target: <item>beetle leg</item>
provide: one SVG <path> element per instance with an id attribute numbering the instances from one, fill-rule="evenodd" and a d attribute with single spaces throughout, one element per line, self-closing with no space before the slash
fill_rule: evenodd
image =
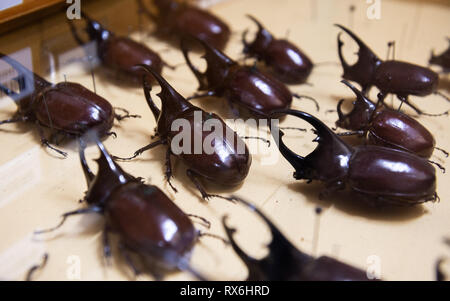
<path id="1" fill-rule="evenodd" d="M 72 21 L 68 19 L 68 23 L 73 36 L 79 45 L 83 45 L 87 43 L 88 42 L 84 42 L 79 35 Z"/>
<path id="2" fill-rule="evenodd" d="M 66 158 L 68 154 L 67 153 L 60 150 L 50 145 L 49 141 L 45 138 L 43 130 L 40 124 L 36 121 L 36 125 L 40 136 L 41 142 L 42 144 L 58 153 L 64 157 L 65 158 Z"/>
<path id="3" fill-rule="evenodd" d="M 130 268 L 131 268 L 135 276 L 136 277 L 140 275 L 141 273 L 139 269 L 136 266 L 131 258 L 129 253 L 125 246 L 124 245 L 120 243 L 119 246 L 119 250 L 121 254 Z"/>
<path id="4" fill-rule="evenodd" d="M 408 97 L 401 96 L 397 95 L 397 96 L 400 100 L 402 102 L 399 107 L 398 110 L 400 110 L 402 103 L 404 103 L 406 104 L 414 110 L 417 114 L 427 116 L 436 117 L 446 115 L 450 114 L 449 113 L 449 111 L 443 112 L 445 113 L 434 114 L 426 113 L 422 111 L 422 110 L 418 108 L 408 100 Z"/>
<path id="5" fill-rule="evenodd" d="M 210 229 L 211 225 L 210 221 L 207 220 L 207 219 L 197 215 L 191 214 L 186 214 L 187 216 L 191 218 L 195 218 L 200 220 L 204 223 L 203 225 L 208 229 Z"/>
<path id="6" fill-rule="evenodd" d="M 230 245 L 230 241 L 220 236 L 214 234 L 202 232 L 201 231 L 197 231 L 198 237 L 199 240 L 202 237 L 209 237 L 221 240 L 225 245 Z"/>
<path id="7" fill-rule="evenodd" d="M 19 116 L 21 117 L 14 117 L 6 120 L 0 121 L 0 125 L 10 123 L 22 122 L 26 121 L 26 118 L 23 116 Z"/>
<path id="8" fill-rule="evenodd" d="M 173 176 L 172 172 L 171 161 L 170 155 L 171 157 L 171 151 L 170 147 L 167 148 L 166 157 L 166 171 L 165 173 L 166 179 L 169 185 L 174 191 L 176 193 L 179 191 L 173 186 L 171 182 L 171 177 Z"/>
<path id="9" fill-rule="evenodd" d="M 76 210 L 64 213 L 62 216 L 62 220 L 61 221 L 57 226 L 47 229 L 36 231 L 35 230 L 34 234 L 40 234 L 54 231 L 63 225 L 67 218 L 68 217 L 74 215 L 90 213 L 102 213 L 103 211 L 104 210 L 100 207 L 96 206 L 91 206 L 89 207 Z"/>
<path id="10" fill-rule="evenodd" d="M 112 256 L 110 243 L 108 235 L 110 230 L 108 226 L 109 225 L 105 225 L 104 230 L 102 234 L 103 248 L 103 254 L 105 258 L 106 263 L 109 267 L 111 264 L 111 258 Z"/>
<path id="11" fill-rule="evenodd" d="M 41 263 L 33 266 L 28 270 L 27 275 L 25 279 L 27 279 L 24 281 L 31 281 L 32 279 L 33 274 L 38 270 L 44 268 L 48 260 L 48 253 L 45 253 L 42 258 Z"/>
<path id="12" fill-rule="evenodd" d="M 305 95 L 300 95 L 296 93 L 292 93 L 292 96 L 298 99 L 299 99 L 303 98 L 308 99 L 314 102 L 316 106 L 316 110 L 319 112 L 320 111 L 320 107 L 317 101 L 317 100 L 312 97 Z"/>
<path id="13" fill-rule="evenodd" d="M 200 182 L 197 177 L 198 177 L 197 173 L 190 169 L 189 168 L 186 172 L 186 173 L 189 179 L 193 182 L 196 187 L 200 192 L 202 196 L 202 200 L 209 201 L 209 199 L 214 197 L 224 199 L 233 203 L 235 203 L 235 199 L 231 197 L 226 197 L 218 195 L 212 194 L 208 194 Z"/>
<path id="14" fill-rule="evenodd" d="M 130 115 L 130 112 L 127 110 L 123 108 L 118 107 L 114 107 L 114 110 L 118 110 L 123 112 L 126 115 L 121 115 L 114 113 L 115 118 L 119 121 L 120 121 L 127 118 L 141 118 L 141 116 L 139 115 Z"/>
<path id="15" fill-rule="evenodd" d="M 159 140 L 154 142 L 153 142 L 148 145 L 141 148 L 134 153 L 134 155 L 128 158 L 124 158 L 113 156 L 112 155 L 113 159 L 118 160 L 122 160 L 126 161 L 131 160 L 142 154 L 142 153 L 155 147 L 162 144 L 164 144 L 167 142 L 164 140 Z"/>
<path id="16" fill-rule="evenodd" d="M 347 131 L 349 132 L 335 133 L 339 136 L 350 136 L 357 135 L 362 136 L 366 133 L 363 131 Z"/>

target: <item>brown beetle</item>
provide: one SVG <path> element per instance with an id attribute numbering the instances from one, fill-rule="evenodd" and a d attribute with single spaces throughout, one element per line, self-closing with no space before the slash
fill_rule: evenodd
<path id="1" fill-rule="evenodd" d="M 193 247 L 201 236 L 215 236 L 211 234 L 201 232 L 195 228 L 189 217 L 156 186 L 142 183 L 140 178 L 136 178 L 125 172 L 113 159 L 100 141 L 95 137 L 96 143 L 100 151 L 100 157 L 96 160 L 99 168 L 97 174 L 93 174 L 86 161 L 84 151 L 84 145 L 85 141 L 81 140 L 80 155 L 81 164 L 89 187 L 83 200 L 90 206 L 62 214 L 62 221 L 56 227 L 34 232 L 37 234 L 50 232 L 62 226 L 66 219 L 70 216 L 89 213 L 96 213 L 105 215 L 106 222 L 103 234 L 103 253 L 107 260 L 111 258 L 111 248 L 108 239 L 110 232 L 118 234 L 119 238 L 119 249 L 137 276 L 140 272 L 130 256 L 130 252 L 137 254 L 145 268 L 157 279 L 161 279 L 165 273 L 181 270 L 189 272 L 199 279 L 206 279 L 188 264 Z"/>
<path id="2" fill-rule="evenodd" d="M 419 114 L 432 116 L 448 114 L 448 111 L 443 114 L 427 114 L 408 101 L 408 95 L 425 96 L 432 94 L 440 95 L 449 101 L 447 97 L 437 91 L 439 81 L 438 74 L 428 68 L 401 61 L 395 61 L 391 60 L 385 61 L 380 60 L 372 50 L 366 45 L 352 32 L 341 25 L 334 24 L 343 30 L 353 38 L 359 47 L 358 56 L 358 60 L 354 65 L 350 66 L 345 60 L 342 53 L 342 48 L 344 44 L 340 39 L 341 33 L 338 36 L 338 52 L 344 71 L 343 78 L 347 80 L 354 81 L 360 84 L 362 89 L 363 94 L 367 94 L 372 86 L 376 86 L 380 91 L 381 101 L 390 93 L 395 94 L 402 103 L 406 103 Z"/>
<path id="3" fill-rule="evenodd" d="M 155 14 L 144 5 L 142 0 L 138 0 L 140 7 L 152 21 L 156 22 L 157 28 L 157 33 L 162 35 L 171 36 L 176 36 L 180 38 L 184 38 L 193 36 L 209 43 L 220 49 L 224 49 L 230 37 L 231 32 L 227 24 L 209 12 L 191 5 L 184 1 L 180 2 L 175 0 L 157 0 L 153 1 L 159 13 Z"/>
<path id="4" fill-rule="evenodd" d="M 317 258 L 307 255 L 296 248 L 262 212 L 251 204 L 235 196 L 234 199 L 256 213 L 268 226 L 272 236 L 272 240 L 268 246 L 270 252 L 264 258 L 260 259 L 253 258 L 245 253 L 238 245 L 232 236 L 236 230 L 228 227 L 226 223 L 227 217 L 223 218 L 222 222 L 231 245 L 236 253 L 248 268 L 248 276 L 247 280 L 252 281 L 365 281 L 369 280 L 365 271 L 361 270 L 330 257 L 324 256 Z"/>
<path id="5" fill-rule="evenodd" d="M 443 71 L 443 72 L 447 73 L 450 72 L 450 45 L 444 52 L 438 55 L 435 55 L 433 50 L 429 61 L 429 64 L 438 65 L 442 67 Z M 447 39 L 450 44 L 450 38 L 447 38 Z"/>
<path id="6" fill-rule="evenodd" d="M 268 74 L 261 72 L 255 67 L 240 65 L 216 48 L 202 41 L 199 41 L 203 46 L 206 52 L 204 57 L 207 63 L 207 68 L 205 73 L 201 73 L 198 68 L 193 65 L 189 57 L 188 50 L 185 43 L 182 43 L 182 50 L 188 65 L 196 77 L 199 82 L 199 90 L 208 91 L 201 94 L 197 94 L 187 99 L 190 99 L 207 96 L 212 96 L 223 97 L 227 99 L 231 108 L 236 116 L 239 114 L 233 104 L 236 104 L 246 109 L 253 115 L 257 117 L 266 118 L 273 110 L 290 108 L 293 96 L 297 98 L 307 98 L 313 100 L 319 111 L 319 107 L 315 100 L 307 96 L 302 96 L 291 93 L 287 87 L 281 82 Z"/>
<path id="7" fill-rule="evenodd" d="M 416 120 L 401 112 L 389 109 L 382 105 L 379 107 L 355 87 L 345 80 L 341 81 L 355 93 L 357 98 L 353 103 L 353 110 L 347 114 L 343 113 L 341 107 L 344 100 L 339 101 L 337 108 L 339 118 L 336 122 L 336 126 L 344 129 L 351 130 L 351 132 L 337 134 L 341 136 L 358 135 L 366 138 L 369 143 L 398 149 L 411 152 L 422 157 L 429 158 L 432 154 L 435 148 L 441 150 L 448 156 L 444 150 L 435 147 L 435 140 L 432 134 L 421 124 Z"/>
<path id="8" fill-rule="evenodd" d="M 317 148 L 307 156 L 303 157 L 292 152 L 284 143 L 282 139 L 284 133 L 277 128 L 271 130 L 282 155 L 286 158 L 295 169 L 294 179 L 305 179 L 309 181 L 318 180 L 325 183 L 326 187 L 319 195 L 323 197 L 349 186 L 354 195 L 359 196 L 365 201 L 380 205 L 413 205 L 429 201 L 436 201 L 438 197 L 436 191 L 436 180 L 435 169 L 427 160 L 409 152 L 378 146 L 371 145 L 352 147 L 346 143 L 321 121 L 308 113 L 292 110 L 281 110 L 273 113 L 293 115 L 299 117 L 313 126 L 318 136 L 314 141 L 318 142 Z"/>
<path id="9" fill-rule="evenodd" d="M 172 188 L 177 191 L 169 182 L 172 175 L 170 156 L 174 154 L 181 158 L 188 167 L 187 174 L 196 187 L 202 193 L 202 198 L 206 200 L 211 197 L 219 197 L 230 200 L 222 196 L 208 194 L 200 183 L 198 178 L 203 178 L 220 185 L 231 186 L 239 185 L 247 176 L 251 163 L 251 156 L 243 140 L 215 114 L 206 112 L 188 102 L 163 78 L 148 66 L 142 65 L 140 66 L 151 73 L 161 86 L 161 91 L 158 95 L 162 102 L 161 110 L 157 108 L 150 95 L 151 87 L 144 78 L 144 93 L 149 106 L 157 122 L 156 132 L 159 139 L 135 152 L 134 156 L 124 159 L 129 160 L 135 158 L 143 152 L 164 143 L 168 146 L 166 156 L 166 178 Z M 207 153 L 203 147 L 206 139 L 214 138 L 210 141 L 211 153 Z M 188 133 L 187 139 L 172 143 L 177 136 L 184 132 Z M 221 130 L 221 135 L 215 136 L 215 130 Z M 212 128 L 206 129 L 205 124 L 213 124 Z"/>
<path id="10" fill-rule="evenodd" d="M 11 119 L 0 121 L 0 125 L 5 123 L 26 122 L 34 123 L 39 133 L 42 144 L 66 157 L 68 154 L 51 146 L 44 134 L 43 126 L 53 131 L 54 138 L 58 135 L 79 137 L 91 129 L 96 128 L 99 132 L 100 136 L 115 134 L 110 132 L 115 118 L 119 120 L 129 117 L 139 117 L 136 115 L 131 115 L 127 114 L 122 116 L 116 114 L 111 104 L 105 99 L 77 83 L 67 82 L 52 84 L 26 68 L 18 62 L 4 54 L 0 54 L 0 59 L 11 65 L 19 74 L 17 78 L 20 90 L 18 93 L 0 84 L 0 89 L 14 100 L 18 107 L 17 111 Z"/>
<path id="11" fill-rule="evenodd" d="M 140 82 L 141 78 L 148 75 L 139 68 L 133 68 L 138 64 L 144 64 L 152 66 L 158 73 L 161 73 L 163 66 L 173 68 L 163 61 L 158 54 L 143 44 L 126 37 L 117 36 L 113 33 L 102 26 L 99 22 L 92 19 L 83 12 L 81 12 L 81 16 L 85 19 L 87 24 L 86 31 L 90 40 L 85 43 L 79 35 L 72 21 L 68 21 L 73 35 L 75 39 L 80 45 L 84 45 L 91 41 L 96 42 L 97 51 L 97 55 L 103 65 L 119 73 L 124 74 L 133 81 Z"/>
<path id="12" fill-rule="evenodd" d="M 247 15 L 250 19 L 256 23 L 258 27 L 258 31 L 254 40 L 250 43 L 246 41 L 246 36 L 249 31 L 244 31 L 242 38 L 244 49 L 243 51 L 246 57 L 254 57 L 258 60 L 263 62 L 269 70 L 271 74 L 281 81 L 288 84 L 300 84 L 306 82 L 306 81 L 312 70 L 313 64 L 309 57 L 293 44 L 287 40 L 274 38 L 272 34 L 267 29 L 263 27 L 261 23 L 251 15 Z"/>

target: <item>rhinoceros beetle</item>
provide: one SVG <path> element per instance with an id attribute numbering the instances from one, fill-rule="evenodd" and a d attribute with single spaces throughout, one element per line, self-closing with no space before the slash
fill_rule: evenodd
<path id="1" fill-rule="evenodd" d="M 97 55 L 103 65 L 108 68 L 117 72 L 117 74 L 125 74 L 127 78 L 140 83 L 142 76 L 148 75 L 141 70 L 133 67 L 138 64 L 145 64 L 150 66 L 159 73 L 161 73 L 163 66 L 174 68 L 162 60 L 158 54 L 143 44 L 135 41 L 127 37 L 118 36 L 103 27 L 99 22 L 92 19 L 81 10 L 81 16 L 85 19 L 87 26 L 85 29 L 89 37 L 89 41 L 84 42 L 78 33 L 72 21 L 68 21 L 73 35 L 75 39 L 80 45 L 84 45 L 91 41 L 95 41 L 97 48 Z"/>
<path id="2" fill-rule="evenodd" d="M 341 81 L 355 93 L 357 98 L 353 103 L 353 110 L 347 114 L 343 113 L 341 107 L 344 101 L 343 99 L 339 101 L 337 108 L 339 118 L 336 122 L 337 127 L 344 128 L 352 132 L 339 133 L 340 136 L 355 135 L 359 135 L 366 138 L 370 144 L 379 145 L 411 152 L 425 158 L 429 158 L 435 149 L 441 150 L 448 157 L 448 152 L 435 147 L 435 140 L 432 134 L 421 124 L 416 120 L 409 116 L 399 111 L 388 109 L 383 105 L 379 107 L 355 87 L 345 80 Z"/>
<path id="3" fill-rule="evenodd" d="M 137 276 L 140 272 L 129 254 L 135 253 L 141 260 L 144 268 L 153 275 L 156 279 L 160 279 L 166 273 L 181 270 L 189 272 L 199 279 L 206 279 L 188 264 L 190 255 L 195 244 L 201 236 L 219 237 L 212 234 L 201 232 L 195 228 L 190 218 L 199 216 L 186 214 L 161 191 L 157 186 L 144 184 L 141 178 L 137 178 L 125 172 L 114 160 L 95 134 L 87 133 L 90 140 L 93 136 L 100 151 L 100 157 L 96 160 L 98 164 L 98 171 L 95 176 L 87 163 L 84 152 L 85 146 L 85 136 L 81 138 L 79 155 L 81 164 L 88 184 L 88 189 L 83 200 L 88 206 L 80 209 L 64 213 L 61 222 L 55 227 L 48 229 L 36 231 L 35 235 L 53 231 L 62 226 L 68 217 L 81 214 L 95 213 L 104 215 L 106 221 L 103 233 L 103 253 L 108 263 L 112 255 L 109 239 L 109 233 L 116 233 L 119 238 L 119 249 L 126 260 Z"/>
<path id="4" fill-rule="evenodd" d="M 313 100 L 319 111 L 319 106 L 313 98 L 306 96 L 302 96 L 291 93 L 287 87 L 281 82 L 270 75 L 260 71 L 254 66 L 243 66 L 234 61 L 218 49 L 202 41 L 198 40 L 203 46 L 205 50 L 205 59 L 207 63 L 207 68 L 205 73 L 201 73 L 198 68 L 194 66 L 190 60 L 186 43 L 182 43 L 182 50 L 188 65 L 196 77 L 199 82 L 199 86 L 198 90 L 207 92 L 201 94 L 197 94 L 187 99 L 190 99 L 208 96 L 224 97 L 228 100 L 229 104 L 235 115 L 240 115 L 233 105 L 236 104 L 246 109 L 254 116 L 263 118 L 267 118 L 271 111 L 278 109 L 285 109 L 290 107 L 293 96 L 299 98 L 303 97 Z"/>
<path id="5" fill-rule="evenodd" d="M 342 77 L 347 80 L 359 83 L 362 89 L 363 94 L 367 94 L 372 86 L 376 86 L 380 92 L 379 94 L 382 102 L 389 93 L 395 94 L 402 104 L 405 103 L 420 115 L 427 115 L 431 116 L 448 115 L 448 111 L 442 114 L 431 114 L 425 113 L 408 100 L 408 95 L 423 96 L 435 94 L 445 98 L 448 102 L 450 99 L 438 91 L 437 91 L 439 80 L 438 74 L 428 68 L 405 62 L 392 60 L 382 61 L 364 42 L 348 29 L 341 25 L 334 24 L 343 30 L 359 45 L 358 60 L 354 65 L 350 66 L 345 60 L 342 52 L 342 48 L 344 44 L 341 40 L 341 32 L 338 36 L 338 52 L 341 63 L 344 70 Z"/>
<path id="6" fill-rule="evenodd" d="M 281 153 L 295 169 L 294 178 L 298 180 L 305 179 L 309 181 L 318 180 L 325 183 L 326 187 L 320 194 L 321 198 L 337 191 L 345 189 L 346 186 L 350 188 L 354 195 L 359 197 L 364 201 L 377 205 L 410 205 L 439 200 L 436 191 L 436 177 L 434 167 L 425 159 L 411 153 L 386 147 L 369 145 L 352 147 L 346 143 L 335 133 L 317 118 L 305 112 L 293 110 L 281 110 L 273 113 L 291 115 L 301 118 L 313 126 L 318 137 L 314 141 L 319 143 L 314 151 L 305 157 L 296 154 L 285 145 L 282 139 L 284 133 L 275 126 L 271 131 L 277 143 Z"/>
<path id="7" fill-rule="evenodd" d="M 129 160 L 154 147 L 164 144 L 168 146 L 166 154 L 166 179 L 175 192 L 177 191 L 170 182 L 172 174 L 170 155 L 176 155 L 181 158 L 188 167 L 187 175 L 201 193 L 203 199 L 207 200 L 211 197 L 219 197 L 232 201 L 229 198 L 208 194 L 198 179 L 203 178 L 220 185 L 233 186 L 239 185 L 247 176 L 251 163 L 251 156 L 243 140 L 215 114 L 206 112 L 188 102 L 161 76 L 146 65 L 140 66 L 152 74 L 161 87 L 161 91 L 158 95 L 162 102 L 161 111 L 155 104 L 150 96 L 151 87 L 144 78 L 143 84 L 144 92 L 147 102 L 157 122 L 156 132 L 159 139 L 140 149 L 130 158 L 117 158 L 124 160 Z M 207 138 L 215 132 L 211 129 L 205 129 L 205 123 L 214 122 L 214 128 L 222 129 L 222 135 L 215 136 L 214 141 L 211 145 L 212 149 L 211 153 L 204 151 L 203 146 Z M 189 133 L 188 141 L 178 141 L 179 145 L 187 143 L 187 149 L 183 149 L 174 151 L 174 146 L 180 147 L 172 142 L 183 130 Z M 174 122 L 181 120 L 187 123 L 177 128 Z"/>
<path id="8" fill-rule="evenodd" d="M 32 72 L 13 59 L 5 55 L 0 53 L 0 59 L 6 62 L 14 68 L 19 75 L 15 78 L 19 84 L 20 91 L 18 93 L 0 84 L 0 90 L 14 100 L 18 107 L 17 111 L 13 117 L 7 120 L 0 121 L 0 125 L 6 123 L 27 122 L 34 123 L 39 133 L 41 139 L 41 143 L 47 147 L 66 157 L 67 153 L 57 149 L 50 144 L 49 140 L 45 137 L 43 127 L 48 128 L 53 131 L 53 135 L 75 136 L 76 137 L 81 136 L 89 130 L 95 128 L 99 131 L 100 136 L 115 134 L 116 133 L 110 132 L 115 118 L 119 120 L 130 117 L 139 117 L 136 115 L 130 115 L 124 110 L 127 114 L 122 116 L 117 114 L 111 104 L 105 99 L 77 83 L 67 82 L 62 82 L 55 84 L 50 83 L 38 75 Z"/>
<path id="9" fill-rule="evenodd" d="M 222 222 L 231 245 L 236 253 L 248 268 L 248 275 L 247 280 L 252 281 L 365 281 L 369 280 L 365 271 L 342 262 L 330 257 L 324 256 L 317 258 L 308 255 L 297 249 L 261 211 L 251 204 L 239 198 L 234 197 L 236 201 L 242 204 L 257 214 L 268 226 L 272 236 L 272 240 L 268 246 L 270 252 L 264 258 L 260 259 L 253 258 L 245 253 L 238 245 L 233 236 L 236 230 L 227 226 L 227 215 L 223 218 Z"/>
<path id="10" fill-rule="evenodd" d="M 159 12 L 155 14 L 144 5 L 142 0 L 138 0 L 140 7 L 152 21 L 156 23 L 157 29 L 156 33 L 165 36 L 175 36 L 179 38 L 189 37 L 193 36 L 209 43 L 215 47 L 220 49 L 224 49 L 230 37 L 231 33 L 227 24 L 209 12 L 191 5 L 184 1 L 181 3 L 175 0 L 155 0 L 153 2 Z"/>
<path id="11" fill-rule="evenodd" d="M 253 42 L 247 42 L 246 37 L 248 31 L 244 31 L 242 38 L 244 49 L 243 51 L 246 57 L 254 57 L 258 60 L 264 62 L 271 74 L 281 81 L 287 84 L 300 84 L 306 82 L 306 81 L 312 70 L 313 64 L 307 55 L 303 53 L 300 49 L 290 42 L 284 39 L 277 39 L 255 18 L 253 16 L 247 15 L 250 19 L 256 23 L 258 27 L 258 31 Z"/>
<path id="12" fill-rule="evenodd" d="M 429 61 L 429 64 L 441 66 L 443 70 L 443 72 L 447 73 L 450 72 L 450 45 L 444 52 L 438 55 L 435 55 L 433 50 Z M 450 38 L 447 38 L 447 39 L 450 44 Z"/>

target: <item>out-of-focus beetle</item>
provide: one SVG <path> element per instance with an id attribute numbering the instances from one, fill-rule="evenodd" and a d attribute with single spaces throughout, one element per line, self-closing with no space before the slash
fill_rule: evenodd
<path id="1" fill-rule="evenodd" d="M 66 157 L 68 154 L 51 146 L 44 134 L 44 127 L 48 128 L 52 131 L 54 136 L 59 135 L 77 137 L 82 135 L 91 129 L 96 128 L 100 136 L 115 134 L 110 132 L 115 118 L 119 120 L 129 117 L 139 117 L 136 115 L 131 115 L 127 114 L 123 116 L 116 114 L 111 104 L 106 100 L 100 96 L 77 83 L 67 82 L 62 82 L 55 84 L 50 83 L 43 78 L 29 70 L 13 59 L 3 54 L 0 54 L 0 59 L 6 62 L 14 68 L 18 74 L 16 78 L 19 84 L 20 91 L 18 93 L 0 84 L 0 90 L 13 99 L 17 105 L 18 109 L 14 116 L 8 120 L 0 121 L 0 125 L 5 123 L 26 122 L 34 123 L 39 132 L 42 144 Z"/>
<path id="2" fill-rule="evenodd" d="M 447 73 L 450 72 L 450 45 L 445 51 L 438 55 L 435 55 L 433 50 L 429 61 L 429 64 L 441 66 L 443 70 L 443 72 Z M 447 39 L 450 44 L 450 38 L 447 38 Z"/>
<path id="3" fill-rule="evenodd" d="M 201 236 L 216 236 L 211 234 L 201 232 L 194 227 L 189 215 L 185 213 L 162 192 L 157 186 L 144 184 L 141 180 L 125 172 L 113 159 L 98 138 L 93 135 L 100 152 L 100 156 L 97 160 L 98 166 L 98 173 L 94 175 L 87 163 L 84 152 L 86 141 L 82 140 L 80 148 L 80 160 L 88 185 L 84 200 L 89 206 L 63 214 L 61 222 L 55 227 L 34 232 L 39 234 L 53 231 L 62 226 L 68 217 L 75 215 L 90 213 L 96 213 L 104 215 L 106 220 L 103 236 L 103 252 L 106 259 L 110 259 L 112 254 L 109 239 L 109 233 L 116 233 L 119 238 L 119 249 L 137 276 L 141 272 L 130 255 L 135 253 L 141 260 L 144 269 L 149 272 L 157 279 L 161 279 L 164 274 L 180 270 L 189 272 L 199 279 L 206 279 L 189 265 L 190 255 L 195 244 Z"/>
<path id="4" fill-rule="evenodd" d="M 154 147 L 164 144 L 168 146 L 166 156 L 166 178 L 172 188 L 176 191 L 170 182 L 172 172 L 170 156 L 175 155 L 183 160 L 187 167 L 187 175 L 201 193 L 202 198 L 206 200 L 211 197 L 218 197 L 231 200 L 222 196 L 208 194 L 200 183 L 199 178 L 206 179 L 216 184 L 227 186 L 236 186 L 242 183 L 248 174 L 252 159 L 244 141 L 215 114 L 206 112 L 188 102 L 161 76 L 146 65 L 140 66 L 152 74 L 161 87 L 161 91 L 158 95 L 161 99 L 162 106 L 160 110 L 153 101 L 150 94 L 151 88 L 144 78 L 143 88 L 147 102 L 157 122 L 156 132 L 159 139 L 140 149 L 131 158 L 118 158 L 129 160 Z M 178 139 L 183 132 L 187 134 L 184 141 Z M 212 148 L 207 152 L 205 145 Z"/>
<path id="5" fill-rule="evenodd" d="M 175 36 L 181 38 L 191 37 L 192 36 L 207 42 L 217 48 L 224 49 L 230 37 L 231 33 L 228 25 L 216 16 L 205 10 L 201 9 L 189 4 L 185 1 L 181 2 L 174 0 L 154 0 L 153 2 L 159 12 L 154 13 L 144 5 L 142 0 L 138 0 L 140 7 L 152 21 L 156 22 L 157 28 L 156 34 L 171 36 Z"/>
<path id="6" fill-rule="evenodd" d="M 187 99 L 190 99 L 207 96 L 212 96 L 223 97 L 227 99 L 235 115 L 239 115 L 238 111 L 234 108 L 233 103 L 248 110 L 253 116 L 265 118 L 274 110 L 279 109 L 286 109 L 290 107 L 293 96 L 299 98 L 303 97 L 313 100 L 319 111 L 319 106 L 315 100 L 307 96 L 302 96 L 291 93 L 287 87 L 280 81 L 268 74 L 260 71 L 255 66 L 243 66 L 234 61 L 218 49 L 202 41 L 199 41 L 203 46 L 205 50 L 205 59 L 207 63 L 207 68 L 205 73 L 201 73 L 198 68 L 193 65 L 189 57 L 188 50 L 185 43 L 182 43 L 182 51 L 189 66 L 199 82 L 199 86 L 198 90 L 207 92 L 195 95 Z"/>
<path id="7" fill-rule="evenodd" d="M 146 46 L 127 37 L 117 36 L 113 33 L 102 26 L 99 22 L 92 19 L 82 11 L 81 15 L 85 20 L 87 25 L 85 29 L 89 37 L 89 41 L 84 42 L 78 33 L 72 21 L 68 21 L 73 35 L 75 39 L 80 45 L 84 45 L 91 41 L 96 42 L 97 51 L 97 55 L 103 65 L 119 74 L 125 74 L 127 78 L 140 83 L 142 76 L 149 76 L 139 68 L 133 68 L 138 64 L 145 64 L 150 66 L 159 73 L 161 73 L 163 66 L 173 68 L 161 59 L 157 53 Z"/>
<path id="8" fill-rule="evenodd" d="M 342 52 L 342 48 L 344 44 L 341 40 L 341 32 L 338 36 L 338 52 L 344 71 L 342 77 L 347 80 L 354 81 L 360 84 L 362 89 L 363 94 L 367 94 L 372 86 L 376 86 L 379 90 L 381 99 L 384 100 L 387 94 L 391 93 L 396 95 L 402 103 L 406 103 L 419 114 L 424 115 L 435 115 L 433 114 L 427 114 L 408 101 L 408 95 L 425 96 L 432 94 L 437 94 L 449 100 L 447 97 L 437 91 L 439 80 L 438 74 L 428 68 L 405 62 L 392 60 L 382 61 L 364 42 L 348 29 L 339 24 L 334 24 L 343 30 L 353 38 L 359 47 L 358 56 L 358 60 L 354 65 L 350 66 L 345 60 Z M 444 114 L 448 114 L 447 110 Z"/>
<path id="9" fill-rule="evenodd" d="M 338 103 L 337 110 L 339 118 L 336 122 L 337 127 L 343 128 L 352 131 L 338 134 L 342 136 L 353 135 L 359 135 L 366 138 L 369 143 L 398 149 L 411 152 L 422 157 L 429 158 L 432 154 L 435 148 L 441 150 L 448 156 L 448 153 L 441 149 L 435 147 L 435 140 L 432 134 L 421 124 L 416 120 L 409 116 L 399 111 L 388 109 L 382 104 L 379 107 L 355 87 L 343 79 L 342 83 L 346 85 L 355 93 L 357 98 L 353 103 L 353 109 L 348 114 L 344 114 L 341 109 L 344 99 Z"/>
<path id="10" fill-rule="evenodd" d="M 247 280 L 252 281 L 365 281 L 369 280 L 365 271 L 352 266 L 327 256 L 323 256 L 315 258 L 302 252 L 296 248 L 262 212 L 251 204 L 239 198 L 234 197 L 235 200 L 247 207 L 261 217 L 268 226 L 272 236 L 272 240 L 268 246 L 270 252 L 264 258 L 260 259 L 253 258 L 245 253 L 238 245 L 233 236 L 235 229 L 229 228 L 226 222 L 227 216 L 223 218 L 222 222 L 232 247 L 236 253 L 245 264 L 248 270 L 248 275 Z"/>
<path id="11" fill-rule="evenodd" d="M 248 15 L 249 18 L 256 23 L 258 27 L 258 31 L 253 42 L 247 42 L 246 37 L 248 31 L 244 31 L 242 38 L 242 41 L 244 45 L 244 54 L 248 57 L 254 57 L 258 60 L 263 61 L 271 74 L 275 76 L 279 80 L 287 84 L 300 84 L 306 82 L 306 81 L 312 70 L 313 64 L 309 57 L 305 54 L 296 46 L 290 42 L 284 39 L 277 39 L 265 28 L 262 25 L 257 19 L 252 16 Z"/>
<path id="12" fill-rule="evenodd" d="M 314 141 L 318 142 L 317 148 L 311 153 L 305 157 L 296 154 L 285 145 L 282 139 L 284 133 L 277 128 L 270 128 L 277 143 L 281 153 L 295 169 L 294 178 L 298 180 L 305 179 L 309 181 L 318 180 L 326 184 L 319 197 L 323 197 L 349 186 L 351 191 L 365 201 L 379 205 L 413 205 L 429 201 L 436 201 L 438 197 L 436 191 L 436 177 L 434 167 L 425 159 L 411 153 L 386 147 L 369 145 L 352 147 L 346 143 L 321 121 L 308 113 L 292 110 L 281 110 L 273 113 L 291 115 L 299 117 L 313 126 L 318 136 Z"/>

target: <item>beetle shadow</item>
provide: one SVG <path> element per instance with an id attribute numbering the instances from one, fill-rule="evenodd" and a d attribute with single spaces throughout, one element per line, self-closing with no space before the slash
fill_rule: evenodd
<path id="1" fill-rule="evenodd" d="M 303 182 L 301 183 L 292 183 L 288 185 L 289 189 L 293 190 L 304 195 L 307 200 L 312 203 L 323 208 L 328 208 L 332 206 L 339 210 L 344 212 L 349 215 L 363 217 L 369 219 L 390 222 L 404 222 L 418 218 L 428 212 L 426 208 L 421 204 L 413 206 L 376 206 L 363 201 L 347 190 L 335 193 L 323 200 L 319 199 L 319 194 L 323 187 L 319 182 L 308 184 Z"/>

